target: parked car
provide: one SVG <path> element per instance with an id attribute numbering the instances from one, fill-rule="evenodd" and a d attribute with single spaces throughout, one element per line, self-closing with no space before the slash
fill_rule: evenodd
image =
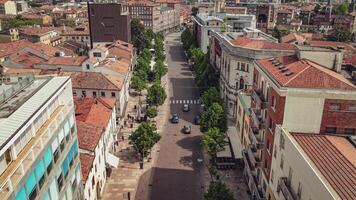
<path id="1" fill-rule="evenodd" d="M 196 125 L 200 125 L 201 119 L 200 115 L 196 115 L 194 118 L 194 122 Z"/>
<path id="2" fill-rule="evenodd" d="M 173 114 L 171 118 L 171 123 L 179 123 L 179 118 L 178 114 Z"/>
<path id="3" fill-rule="evenodd" d="M 189 112 L 190 110 L 190 109 L 188 104 L 184 104 L 183 107 L 183 112 Z"/>
<path id="4" fill-rule="evenodd" d="M 184 126 L 182 130 L 183 133 L 186 134 L 190 134 L 191 132 L 191 127 L 188 125 L 184 125 Z"/>

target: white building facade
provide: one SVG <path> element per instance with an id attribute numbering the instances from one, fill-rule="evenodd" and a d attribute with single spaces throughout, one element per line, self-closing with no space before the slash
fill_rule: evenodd
<path id="1" fill-rule="evenodd" d="M 2 107 L 0 113 L 0 130 L 1 136 L 0 163 L 1 195 L 0 199 L 14 199 L 18 200 L 37 199 L 53 200 L 60 199 L 81 199 L 82 189 L 80 185 L 81 175 L 76 128 L 74 117 L 74 106 L 72 97 L 71 82 L 69 77 L 48 77 L 34 78 L 29 77 L 20 81 L 14 85 L 2 85 L 1 87 L 8 95 L 10 90 L 15 91 L 16 96 L 9 95 L 9 98 L 1 99 L 2 103 Z M 22 91 L 18 93 L 20 87 Z"/>

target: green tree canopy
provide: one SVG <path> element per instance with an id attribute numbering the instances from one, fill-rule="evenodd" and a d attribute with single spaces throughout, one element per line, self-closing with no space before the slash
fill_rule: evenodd
<path id="1" fill-rule="evenodd" d="M 191 56 L 191 58 L 195 65 L 199 65 L 204 60 L 205 56 L 204 52 L 200 49 L 202 48 L 191 48 L 189 52 Z"/>
<path id="2" fill-rule="evenodd" d="M 150 43 L 148 36 L 147 38 L 145 34 L 145 29 L 143 24 L 137 19 L 132 19 L 131 22 L 131 40 L 133 44 L 138 50 L 140 52 L 145 48 L 150 46 L 151 41 Z"/>
<path id="3" fill-rule="evenodd" d="M 157 108 L 153 106 L 151 106 L 147 109 L 146 114 L 147 116 L 152 119 L 153 118 L 155 118 L 158 114 Z"/>
<path id="4" fill-rule="evenodd" d="M 168 71 L 167 67 L 166 66 L 163 62 L 162 60 L 158 60 L 155 65 L 155 69 L 154 71 L 155 75 L 155 79 L 158 80 L 160 80 Z"/>
<path id="5" fill-rule="evenodd" d="M 289 34 L 290 32 L 290 30 L 281 30 L 279 29 L 275 26 L 273 30 L 272 36 L 279 40 L 284 36 Z"/>
<path id="6" fill-rule="evenodd" d="M 153 56 L 149 49 L 146 48 L 145 47 L 140 55 L 140 57 L 144 59 L 149 63 L 152 59 Z"/>
<path id="7" fill-rule="evenodd" d="M 186 28 L 181 35 L 181 40 L 183 44 L 184 49 L 187 50 L 192 46 L 193 42 L 193 36 L 191 32 L 188 28 Z"/>
<path id="8" fill-rule="evenodd" d="M 212 181 L 209 186 L 208 190 L 204 195 L 204 200 L 234 200 L 234 198 L 233 193 L 229 190 L 225 184 L 220 181 Z"/>
<path id="9" fill-rule="evenodd" d="M 227 129 L 227 120 L 225 111 L 223 107 L 218 103 L 213 103 L 204 113 L 203 111 L 200 128 L 202 132 L 205 132 L 214 127 L 219 128 L 221 132 L 225 133 Z"/>
<path id="10" fill-rule="evenodd" d="M 197 69 L 195 69 L 196 78 L 195 79 L 197 85 L 202 88 L 207 88 L 216 86 L 218 83 L 218 79 L 212 66 L 210 65 L 209 60 L 207 56 L 206 55 L 204 59 L 201 63 L 197 64 L 197 67 L 193 67 Z"/>
<path id="11" fill-rule="evenodd" d="M 146 87 L 146 82 L 145 80 L 147 79 L 142 79 L 137 75 L 135 75 L 131 78 L 131 82 L 130 87 L 141 94 L 142 90 L 144 90 Z"/>
<path id="12" fill-rule="evenodd" d="M 345 3 L 339 4 L 333 7 L 333 12 L 337 15 L 346 15 L 348 12 L 348 3 L 347 1 L 343 2 Z"/>
<path id="13" fill-rule="evenodd" d="M 147 123 L 142 123 L 129 137 L 130 141 L 132 142 L 134 147 L 143 157 L 147 157 L 151 148 L 160 140 L 161 136 L 157 133 L 156 129 L 149 124 Z"/>
<path id="14" fill-rule="evenodd" d="M 203 145 L 206 149 L 208 153 L 212 158 L 216 157 L 217 153 L 223 150 L 224 150 L 225 145 L 229 143 L 226 140 L 226 135 L 219 130 L 219 129 L 215 127 L 213 128 L 209 128 L 208 131 L 204 132 L 203 136 L 202 137 L 202 141 Z"/>
<path id="15" fill-rule="evenodd" d="M 345 28 L 341 26 L 335 26 L 332 31 L 330 35 L 328 36 L 328 40 L 335 41 L 346 42 L 350 40 L 351 40 L 352 34 L 350 31 Z"/>
<path id="16" fill-rule="evenodd" d="M 157 82 L 155 82 L 148 90 L 147 99 L 147 103 L 152 106 L 155 106 L 162 105 L 167 97 L 166 93 L 163 87 Z"/>
<path id="17" fill-rule="evenodd" d="M 213 103 L 221 103 L 221 100 L 220 95 L 217 89 L 215 88 L 217 87 L 210 87 L 209 89 L 204 92 L 203 93 L 201 97 L 202 101 L 202 102 L 206 107 L 210 107 Z"/>
<path id="18" fill-rule="evenodd" d="M 146 72 L 147 73 L 151 70 L 150 61 L 149 62 L 146 58 L 140 57 L 137 60 L 137 65 L 136 70 L 142 70 Z"/>

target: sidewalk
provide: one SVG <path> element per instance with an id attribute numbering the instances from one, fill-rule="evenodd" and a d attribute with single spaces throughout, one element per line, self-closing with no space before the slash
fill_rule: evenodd
<path id="1" fill-rule="evenodd" d="M 127 127 L 122 128 L 120 131 L 123 134 L 124 140 L 119 141 L 119 151 L 114 155 L 119 156 L 120 160 L 118 168 L 113 168 L 112 171 L 111 176 L 107 178 L 107 180 L 103 194 L 102 199 L 107 200 L 128 200 L 128 194 L 130 195 L 130 199 L 134 200 L 135 198 L 138 182 L 142 174 L 150 170 L 152 166 L 154 166 L 159 148 L 158 144 L 153 147 L 150 162 L 145 161 L 143 170 L 139 169 L 139 161 L 138 156 L 133 147 L 129 143 L 129 139 L 128 141 L 129 134 L 139 126 L 139 123 L 133 123 L 133 128 Z M 155 120 L 156 120 L 157 128 L 159 133 L 162 133 L 163 128 L 165 125 L 169 110 L 168 108 L 169 104 L 169 100 L 167 98 L 164 104 L 158 108 L 158 115 Z M 124 120 L 127 120 L 127 115 L 136 116 L 136 112 L 135 105 L 138 105 L 139 100 L 139 96 L 132 96 L 130 95 L 127 107 L 126 115 Z M 166 75 L 162 79 L 162 86 L 165 87 L 168 96 L 168 76 Z M 145 95 L 141 95 L 141 100 L 145 99 Z"/>

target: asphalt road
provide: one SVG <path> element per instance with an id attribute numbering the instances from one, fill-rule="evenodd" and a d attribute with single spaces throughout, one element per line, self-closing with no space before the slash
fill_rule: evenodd
<path id="1" fill-rule="evenodd" d="M 160 149 L 155 167 L 153 167 L 150 173 L 150 184 L 148 188 L 149 192 L 148 199 L 153 200 L 197 200 L 202 199 L 202 176 L 201 172 L 202 164 L 196 161 L 202 157 L 201 134 L 198 127 L 193 124 L 194 116 L 198 114 L 200 106 L 197 102 L 199 95 L 198 90 L 195 85 L 191 70 L 188 66 L 186 60 L 180 41 L 180 33 L 174 33 L 166 36 L 166 49 L 168 68 L 169 86 L 170 114 L 177 113 L 180 119 L 179 124 L 171 124 L 168 119 L 165 127 L 162 133 L 162 137 L 160 141 Z M 181 128 L 185 125 L 191 125 L 192 129 L 192 134 L 185 134 L 181 133 Z M 189 102 L 190 112 L 182 112 L 183 102 Z"/>

